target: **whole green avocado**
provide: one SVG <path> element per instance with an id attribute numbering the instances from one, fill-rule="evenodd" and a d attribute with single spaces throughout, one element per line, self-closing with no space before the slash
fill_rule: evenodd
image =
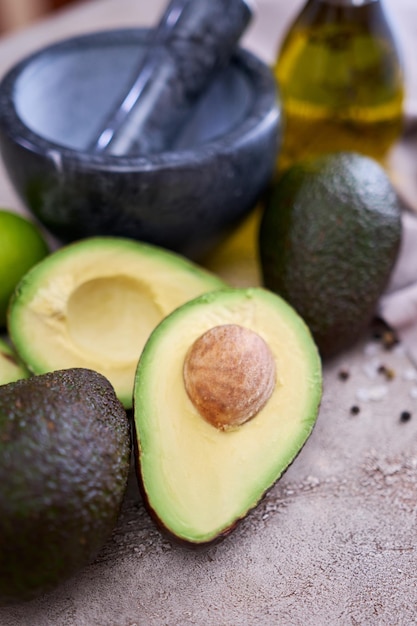
<path id="1" fill-rule="evenodd" d="M 130 431 L 127 415 L 108 380 L 94 371 L 80 368 L 57 371 L 0 386 L 0 605 L 29 600 L 55 587 L 93 560 L 115 526 L 126 487 L 130 462 Z"/>
<path id="2" fill-rule="evenodd" d="M 284 298 L 294 307 L 308 325 L 323 357 L 330 357 L 351 346 L 366 329 L 375 313 L 379 298 L 386 287 L 398 255 L 401 241 L 401 205 L 391 182 L 383 168 L 374 160 L 356 153 L 340 152 L 312 158 L 294 165 L 284 172 L 274 184 L 266 201 L 259 232 L 259 247 L 261 268 L 264 285 Z"/>

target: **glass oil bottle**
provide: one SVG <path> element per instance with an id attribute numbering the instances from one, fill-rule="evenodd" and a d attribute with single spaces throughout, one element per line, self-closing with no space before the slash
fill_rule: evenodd
<path id="1" fill-rule="evenodd" d="M 340 150 L 354 151 L 369 155 L 384 164 L 389 150 L 399 137 L 402 129 L 404 89 L 403 74 L 399 55 L 390 25 L 380 0 L 308 0 L 301 12 L 290 27 L 279 51 L 274 68 L 282 99 L 284 126 L 283 142 L 277 167 L 281 169 L 309 155 Z"/>

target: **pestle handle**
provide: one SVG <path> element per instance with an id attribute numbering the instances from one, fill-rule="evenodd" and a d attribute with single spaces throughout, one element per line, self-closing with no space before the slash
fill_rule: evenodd
<path id="1" fill-rule="evenodd" d="M 92 152 L 118 155 L 147 154 L 168 150 L 173 143 L 194 104 L 219 69 L 227 64 L 243 32 L 251 19 L 252 11 L 246 0 L 171 0 L 157 27 L 149 32 L 152 38 L 146 55 L 139 67 L 130 89 L 103 125 L 103 129 L 91 147 Z"/>

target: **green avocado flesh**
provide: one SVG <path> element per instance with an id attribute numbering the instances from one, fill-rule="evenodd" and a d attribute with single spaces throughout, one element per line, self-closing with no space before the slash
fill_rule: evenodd
<path id="1" fill-rule="evenodd" d="M 111 385 L 102 375 L 86 369 L 71 369 L 55 372 L 0 386 L 0 605 L 29 600 L 55 587 L 93 560 L 115 526 L 126 487 L 130 463 L 131 442 L 128 418 Z"/>
<path id="2" fill-rule="evenodd" d="M 183 305 L 167 317 L 151 334 L 140 359 L 135 379 L 134 402 L 135 445 L 138 477 L 149 511 L 160 527 L 179 540 L 194 544 L 204 544 L 224 536 L 254 507 L 297 455 L 310 434 L 317 416 L 322 387 L 321 361 L 310 333 L 303 321 L 287 303 L 274 294 L 261 288 L 243 289 L 231 288 L 201 296 Z M 219 326 L 234 327 L 260 337 L 271 353 L 276 373 L 272 393 L 258 413 L 241 425 L 225 430 L 218 428 L 204 418 L 187 392 L 184 381 L 184 366 L 191 347 L 202 335 Z M 226 394 L 236 398 L 235 389 L 228 388 L 230 377 L 226 367 L 225 378 L 217 381 Z M 219 344 L 219 363 L 225 359 L 222 349 L 225 344 Z M 215 360 L 211 365 L 215 375 L 217 365 Z M 201 397 L 209 401 L 210 391 Z M 239 366 L 245 368 L 246 355 Z"/>
<path id="3" fill-rule="evenodd" d="M 269 289 L 280 295 L 296 309 L 308 325 L 323 357 L 332 356 L 351 346 L 367 328 L 376 310 L 379 298 L 386 287 L 399 252 L 401 237 L 401 204 L 389 179 L 379 164 L 367 157 L 352 153 L 335 153 L 301 162 L 289 168 L 274 185 L 265 206 L 259 234 L 259 244 L 263 283 Z"/>
<path id="4" fill-rule="evenodd" d="M 4 340 L 0 338 L 0 385 L 2 385 L 19 380 L 20 379 L 29 377 L 29 372 L 20 361 L 12 347 Z"/>
<path id="5" fill-rule="evenodd" d="M 54 252 L 26 274 L 17 287 L 9 307 L 8 328 L 11 339 L 19 355 L 32 373 L 39 374 L 54 370 L 75 367 L 90 368 L 103 374 L 113 385 L 119 398 L 127 409 L 131 407 L 134 375 L 141 351 L 151 331 L 168 313 L 181 304 L 205 292 L 225 286 L 224 282 L 209 272 L 176 254 L 144 243 L 121 238 L 97 237 L 76 242 Z"/>

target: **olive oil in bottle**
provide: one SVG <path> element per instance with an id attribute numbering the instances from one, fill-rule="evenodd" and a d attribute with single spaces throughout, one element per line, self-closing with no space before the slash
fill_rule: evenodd
<path id="1" fill-rule="evenodd" d="M 402 69 L 393 35 L 380 0 L 309 0 L 288 31 L 278 55 L 274 70 L 282 98 L 284 126 L 283 143 L 278 164 L 279 170 L 309 155 L 340 150 L 350 150 L 366 154 L 384 163 L 390 148 L 400 136 L 402 127 L 404 90 Z"/>

